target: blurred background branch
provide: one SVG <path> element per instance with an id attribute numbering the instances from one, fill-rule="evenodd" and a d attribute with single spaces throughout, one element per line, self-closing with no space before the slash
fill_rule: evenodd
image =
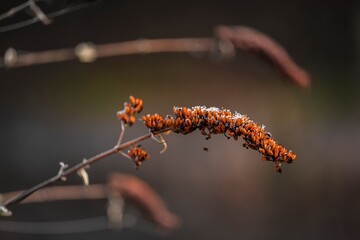
<path id="1" fill-rule="evenodd" d="M 97 45 L 92 43 L 80 43 L 74 48 L 61 49 L 27 53 L 10 48 L 5 53 L 2 65 L 8 68 L 29 66 L 37 64 L 44 64 L 78 59 L 79 61 L 87 63 L 92 62 L 99 58 L 138 54 L 169 53 L 179 53 L 183 52 L 190 53 L 201 53 L 201 52 L 213 54 L 217 53 L 222 58 L 234 58 L 236 49 L 244 52 L 254 54 L 266 60 L 275 67 L 290 81 L 300 87 L 308 87 L 310 84 L 310 79 L 307 73 L 293 61 L 284 48 L 269 36 L 254 29 L 244 26 L 220 26 L 215 29 L 215 38 L 186 38 L 164 39 L 140 39 L 138 40 Z"/>
<path id="2" fill-rule="evenodd" d="M 75 11 L 85 8 L 96 3 L 101 2 L 98 0 L 94 0 L 74 1 L 76 3 L 71 3 L 72 1 L 67 1 L 66 5 L 63 9 L 48 13 L 45 13 L 42 9 L 37 3 L 42 2 L 49 4 L 60 2 L 62 2 L 58 0 L 28 0 L 12 8 L 4 13 L 0 14 L 0 22 L 10 18 L 19 13 L 25 11 L 23 12 L 29 11 L 29 15 L 34 17 L 27 20 L 22 21 L 11 24 L 0 26 L 0 33 L 8 32 L 22 28 L 33 24 L 38 22 L 42 22 L 45 26 L 51 24 L 53 18 Z"/>
<path id="3" fill-rule="evenodd" d="M 146 183 L 137 177 L 125 174 L 118 173 L 114 173 L 109 176 L 107 185 L 97 184 L 86 186 L 77 185 L 73 186 L 56 186 L 44 188 L 36 192 L 23 201 L 21 204 L 36 203 L 40 203 L 52 201 L 79 200 L 110 199 L 108 200 L 112 202 L 114 198 L 119 200 L 119 199 L 123 198 L 136 204 L 152 222 L 158 226 L 171 230 L 177 228 L 179 225 L 179 221 L 177 217 L 167 209 L 165 204 L 159 195 Z M 123 209 L 116 209 L 120 206 L 109 203 L 108 208 L 107 215 L 111 225 L 115 228 L 121 228 Z M 6 202 L 24 191 L 18 191 L 14 192 L 4 193 L 0 194 L 1 202 Z"/>

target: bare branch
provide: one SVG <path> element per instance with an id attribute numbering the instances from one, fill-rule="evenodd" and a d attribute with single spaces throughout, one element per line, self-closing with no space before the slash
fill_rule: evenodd
<path id="1" fill-rule="evenodd" d="M 17 60 L 10 65 L 5 64 L 5 67 L 19 67 L 50 63 L 55 62 L 59 62 L 77 59 L 83 62 L 90 62 L 88 57 L 84 57 L 85 55 L 84 51 L 90 52 L 89 46 L 91 46 L 91 56 L 96 56 L 97 58 L 101 58 L 135 54 L 149 54 L 154 53 L 177 52 L 209 52 L 214 50 L 216 46 L 216 40 L 209 38 L 180 38 L 176 39 L 155 39 L 151 40 L 143 39 L 132 41 L 95 45 L 96 44 L 82 43 L 78 44 L 74 49 L 70 48 L 37 52 L 33 52 L 21 54 L 17 54 Z M 15 51 L 12 47 L 7 51 Z M 87 44 L 88 48 L 83 44 Z"/>
<path id="2" fill-rule="evenodd" d="M 32 1 L 29 0 L 25 2 L 15 7 L 14 7 L 8 11 L 0 15 L 0 21 L 1 21 L 7 18 L 11 17 L 17 13 L 25 9 L 30 6 L 30 2 Z"/>
<path id="3" fill-rule="evenodd" d="M 154 222 L 160 226 L 165 228 L 172 229 L 176 228 L 179 224 L 179 220 L 175 215 L 168 211 L 164 203 L 160 197 L 149 185 L 135 177 L 130 175 L 118 174 L 112 174 L 109 179 L 109 187 L 111 191 L 117 192 L 126 199 L 130 199 L 143 209 Z"/>
<path id="4" fill-rule="evenodd" d="M 88 191 L 84 191 L 83 186 L 76 185 L 72 186 L 57 186 L 47 187 L 39 190 L 27 198 L 22 201 L 21 204 L 35 203 L 53 201 L 73 200 L 88 199 L 103 199 L 107 197 L 107 190 L 105 186 L 101 184 L 94 184 L 90 186 Z M 11 192 L 1 194 L 4 200 L 7 201 L 25 191 L 23 190 L 19 191 Z"/>
<path id="5" fill-rule="evenodd" d="M 310 79 L 307 73 L 293 61 L 284 48 L 278 43 L 274 40 L 268 36 L 252 28 L 244 26 L 220 26 L 215 29 L 215 34 L 221 39 L 228 42 L 229 40 L 237 48 L 242 51 L 253 53 L 268 60 L 272 64 L 279 69 L 279 71 L 295 84 L 301 87 L 308 87 L 310 84 Z"/>
<path id="6" fill-rule="evenodd" d="M 129 175 L 118 173 L 110 175 L 107 185 L 98 184 L 90 185 L 85 192 L 83 186 L 76 185 L 70 186 L 53 186 L 44 188 L 36 192 L 23 201 L 21 204 L 37 203 L 41 202 L 70 200 L 93 199 L 105 199 L 114 194 L 124 198 L 125 199 L 133 202 L 144 211 L 144 213 L 157 225 L 169 229 L 175 229 L 179 224 L 179 220 L 174 214 L 169 211 L 160 196 L 147 184 L 139 178 Z M 18 191 L 1 194 L 4 200 L 10 199 L 14 196 L 19 195 L 22 191 Z"/>
<path id="7" fill-rule="evenodd" d="M 35 2 L 34 0 L 29 0 L 29 6 L 30 8 L 33 12 L 38 20 L 42 22 L 44 25 L 48 25 L 52 22 L 51 21 L 48 17 Z"/>
<path id="8" fill-rule="evenodd" d="M 306 87 L 310 85 L 310 78 L 307 73 L 294 62 L 283 47 L 278 43 L 267 35 L 249 27 L 241 26 L 220 26 L 215 29 L 216 38 L 185 38 L 163 39 L 142 39 L 131 41 L 111 43 L 107 44 L 79 43 L 75 48 L 71 48 L 19 54 L 14 48 L 10 48 L 6 51 L 3 63 L 5 67 L 11 68 L 65 61 L 77 59 L 81 62 L 92 62 L 99 58 L 138 54 L 171 53 L 188 53 L 199 52 L 210 53 L 218 50 L 224 58 L 229 58 L 234 56 L 235 52 L 235 47 L 241 51 L 255 54 L 267 60 L 277 68 L 284 76 L 295 84 L 301 87 Z"/>
<path id="9" fill-rule="evenodd" d="M 76 172 L 80 169 L 86 167 L 87 165 L 91 165 L 98 161 L 129 147 L 149 138 L 151 138 L 152 134 L 148 134 L 144 135 L 132 140 L 131 140 L 113 148 L 103 152 L 88 159 L 84 163 L 84 161 L 72 167 L 65 170 L 60 174 L 55 175 L 55 176 L 44 181 L 39 184 L 32 187 L 26 190 L 12 198 L 4 202 L 2 206 L 7 208 L 11 206 L 15 205 L 21 202 L 35 192 L 60 180 Z M 163 132 L 163 131 L 156 133 L 157 134 Z M 168 131 L 168 129 L 165 130 Z"/>
<path id="10" fill-rule="evenodd" d="M 47 24 L 51 23 L 51 19 L 68 13 L 82 9 L 99 2 L 101 2 L 100 1 L 93 1 L 87 1 L 83 3 L 76 4 L 57 11 L 46 14 L 40 10 L 36 10 L 33 7 L 32 11 L 35 13 L 35 17 L 31 18 L 27 20 L 8 25 L 2 26 L 0 28 L 0 33 L 2 33 L 22 28 L 38 22 L 41 21 L 45 24 Z M 0 15 L 0 21 L 8 18 L 13 16 L 15 14 L 29 7 L 30 7 L 32 1 L 35 2 L 39 2 L 42 0 L 29 0 L 24 3 L 19 5 Z M 43 14 L 44 16 L 41 15 Z"/>

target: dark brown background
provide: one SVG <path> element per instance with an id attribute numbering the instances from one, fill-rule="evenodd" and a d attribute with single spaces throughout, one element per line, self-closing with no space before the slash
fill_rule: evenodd
<path id="1" fill-rule="evenodd" d="M 176 239 L 359 239 L 360 166 L 359 147 L 360 138 L 359 107 L 360 5 L 350 1 L 220 1 L 216 3 L 185 1 L 123 1 L 105 0 L 99 5 L 56 18 L 50 26 L 38 24 L 0 35 L 0 53 L 10 47 L 31 51 L 71 47 L 82 41 L 104 43 L 142 38 L 187 37 L 211 37 L 213 27 L 219 24 L 252 26 L 270 35 L 284 46 L 299 64 L 310 72 L 313 82 L 311 89 L 301 90 L 282 79 L 278 73 L 257 58 L 240 53 L 234 62 L 220 63 L 205 56 L 200 58 L 185 54 L 166 54 L 131 56 L 103 59 L 91 64 L 82 64 L 75 61 L 6 70 L 0 68 L 0 143 L 1 157 L 0 192 L 23 189 L 57 173 L 59 161 L 74 164 L 114 145 L 121 127 L 115 114 L 131 93 L 144 99 L 144 113 L 170 114 L 173 106 L 203 105 L 225 107 L 248 115 L 257 122 L 265 124 L 274 137 L 297 154 L 298 158 L 292 165 L 284 166 L 282 175 L 274 173 L 272 163 L 262 162 L 258 153 L 242 148 L 241 144 L 217 135 L 207 142 L 198 132 L 187 136 L 171 135 L 167 138 L 169 146 L 167 153 L 160 155 L 161 146 L 148 140 L 144 145 L 152 156 L 137 173 L 132 163 L 120 156 L 112 157 L 93 166 L 89 172 L 92 183 L 104 183 L 108 172 L 119 171 L 134 174 L 145 180 L 161 194 L 170 208 L 182 218 L 183 227 L 168 237 Z M 17 207 L 11 220 L 26 221 L 56 221 L 98 216 L 105 212 L 106 201 L 36 204 Z M 0 232 L 0 239 L 60 239 L 69 237 L 79 239 L 125 239 L 158 238 L 143 232 L 144 228 L 150 229 L 150 234 L 157 233 L 146 222 L 119 232 L 106 231 L 71 235 L 27 235 Z M 126 140 L 143 134 L 146 130 L 140 123 L 127 131 Z M 0 7 L 1 13 L 23 1 L 5 1 Z M 76 176 L 69 178 L 69 183 L 81 183 L 80 179 Z M 202 147 L 208 147 L 210 152 L 204 152 Z M 52 6 L 43 6 L 51 10 Z"/>

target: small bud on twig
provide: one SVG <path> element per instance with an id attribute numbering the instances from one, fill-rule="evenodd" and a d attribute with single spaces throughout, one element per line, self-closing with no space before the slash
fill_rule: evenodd
<path id="1" fill-rule="evenodd" d="M 0 205 L 0 216 L 4 216 L 7 217 L 12 216 L 12 212 L 5 207 Z"/>
<path id="2" fill-rule="evenodd" d="M 68 168 L 68 165 L 62 162 L 58 163 L 60 164 L 60 168 L 58 174 L 58 176 L 61 176 L 61 180 L 64 181 L 66 181 L 66 176 L 62 176 L 64 172 L 65 169 Z"/>
<path id="3" fill-rule="evenodd" d="M 17 51 L 13 48 L 9 48 L 5 51 L 4 58 L 4 63 L 5 67 L 11 68 L 11 67 L 15 66 L 18 60 L 18 56 Z"/>
<path id="4" fill-rule="evenodd" d="M 98 56 L 96 48 L 96 45 L 92 43 L 79 43 L 75 48 L 75 52 L 80 61 L 86 63 L 94 62 L 97 58 Z"/>
<path id="5" fill-rule="evenodd" d="M 77 173 L 82 179 L 83 181 L 83 183 L 85 187 L 89 186 L 89 177 L 87 171 L 86 172 L 85 168 L 82 168 L 78 170 Z"/>

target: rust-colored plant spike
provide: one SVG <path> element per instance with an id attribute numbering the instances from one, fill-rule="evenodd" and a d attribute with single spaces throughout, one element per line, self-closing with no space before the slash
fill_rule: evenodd
<path id="1" fill-rule="evenodd" d="M 237 140 L 240 135 L 245 140 L 244 147 L 258 150 L 263 156 L 261 159 L 274 162 L 276 171 L 280 173 L 281 169 L 280 167 L 282 162 L 291 163 L 296 157 L 296 155 L 286 149 L 272 138 L 270 133 L 266 131 L 264 126 L 260 126 L 249 119 L 246 115 L 242 115 L 236 112 L 234 114 L 228 110 L 212 107 L 208 108 L 204 106 L 197 106 L 192 108 L 180 107 L 174 107 L 173 110 L 175 117 L 169 115 L 164 118 L 158 114 L 148 115 L 141 117 L 145 125 L 153 132 L 162 131 L 166 129 L 169 129 L 176 133 L 188 134 L 196 130 L 198 130 L 209 139 L 212 134 L 223 134 L 227 137 Z"/>
<path id="2" fill-rule="evenodd" d="M 142 109 L 142 106 L 143 102 L 141 99 L 130 96 L 129 99 L 129 103 L 127 102 L 124 103 L 124 109 L 120 111 L 117 112 L 117 114 L 118 118 L 124 122 L 126 124 L 130 126 L 136 121 L 136 119 L 133 115 L 136 113 L 140 113 Z"/>
<path id="3" fill-rule="evenodd" d="M 281 73 L 282 73 L 295 84 L 301 87 L 308 87 L 310 84 L 310 79 L 306 71 L 297 65 L 282 46 L 274 40 L 268 36 L 252 28 L 244 26 L 220 26 L 215 29 L 215 33 L 219 39 L 226 41 L 230 41 L 235 47 L 243 51 L 256 54 L 261 56 L 267 59 L 271 63 L 278 68 Z"/>
<path id="4" fill-rule="evenodd" d="M 128 155 L 134 162 L 137 168 L 145 161 L 148 159 L 149 159 L 150 155 L 143 149 L 139 146 L 141 145 L 137 145 L 136 147 L 131 147 L 128 151 Z"/>

